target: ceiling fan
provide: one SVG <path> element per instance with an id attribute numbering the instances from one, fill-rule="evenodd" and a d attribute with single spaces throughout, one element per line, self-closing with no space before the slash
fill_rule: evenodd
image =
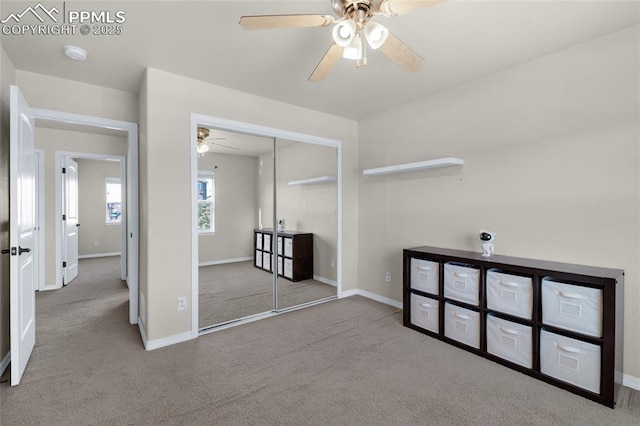
<path id="1" fill-rule="evenodd" d="M 210 131 L 208 128 L 198 127 L 197 132 L 197 153 L 201 155 L 209 151 L 210 145 L 213 145 L 234 150 L 241 150 L 238 148 L 222 144 L 214 141 L 225 140 L 227 139 L 224 137 L 210 137 Z"/>
<path id="2" fill-rule="evenodd" d="M 334 24 L 332 35 L 334 41 L 310 76 L 308 81 L 317 82 L 323 80 L 341 57 L 357 61 L 355 66 L 367 65 L 367 45 L 374 50 L 378 49 L 407 72 L 415 72 L 422 67 L 424 60 L 415 52 L 380 24 L 371 20 L 375 16 L 381 15 L 391 17 L 417 10 L 441 2 L 445 0 L 330 0 L 333 9 L 338 18 L 328 15 L 277 15 L 241 16 L 240 25 L 248 30 L 301 27 L 324 27 Z"/>

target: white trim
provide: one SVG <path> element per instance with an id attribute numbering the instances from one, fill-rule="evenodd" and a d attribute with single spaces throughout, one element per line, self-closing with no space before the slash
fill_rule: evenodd
<path id="1" fill-rule="evenodd" d="M 640 391 L 640 378 L 635 377 L 627 374 L 623 374 L 623 385 L 630 388 Z"/>
<path id="2" fill-rule="evenodd" d="M 205 266 L 212 266 L 216 265 L 233 263 L 240 262 L 249 261 L 253 260 L 253 257 L 244 257 L 240 258 L 236 258 L 213 261 L 201 262 L 197 265 L 200 267 Z"/>
<path id="3" fill-rule="evenodd" d="M 332 147 L 337 149 L 337 229 L 337 256 L 336 260 L 337 276 L 337 293 L 341 294 L 342 284 L 342 155 L 342 144 L 340 140 L 332 139 L 295 132 L 209 116 L 195 113 L 191 113 L 190 126 L 191 184 L 191 216 L 192 228 L 191 261 L 192 265 L 191 286 L 191 311 L 192 315 L 191 322 L 191 333 L 194 338 L 199 335 L 198 318 L 199 293 L 198 272 L 198 256 L 199 250 L 198 243 L 197 216 L 196 202 L 197 198 L 196 187 L 198 169 L 197 158 L 197 127 L 202 126 L 227 131 L 233 131 L 245 134 L 300 142 Z"/>
<path id="4" fill-rule="evenodd" d="M 8 351 L 8 352 L 5 357 L 4 357 L 0 363 L 0 376 L 2 376 L 9 365 L 11 360 L 11 351 Z"/>
<path id="5" fill-rule="evenodd" d="M 353 296 L 358 295 L 358 290 L 356 289 L 351 289 L 353 290 L 349 290 L 341 292 L 338 293 L 338 298 L 341 299 Z"/>
<path id="6" fill-rule="evenodd" d="M 288 186 L 305 185 L 312 185 L 325 183 L 336 182 L 336 176 L 322 176 L 320 177 L 310 178 L 288 182 Z"/>
<path id="7" fill-rule="evenodd" d="M 121 256 L 121 252 L 113 252 L 109 253 L 101 253 L 91 254 L 79 255 L 78 258 L 81 259 L 95 258 L 106 257 Z"/>
<path id="8" fill-rule="evenodd" d="M 315 280 L 328 285 L 335 287 L 337 287 L 338 284 L 337 281 L 331 280 L 318 275 L 314 275 L 313 278 Z"/>
<path id="9" fill-rule="evenodd" d="M 160 339 L 152 340 L 148 340 L 145 333 L 144 328 L 142 324 L 142 321 L 139 317 L 138 321 L 137 321 L 145 350 L 149 351 L 161 348 L 167 346 L 187 341 L 193 339 L 191 332 L 186 332 L 170 336 Z"/>
<path id="10" fill-rule="evenodd" d="M 385 304 L 392 306 L 399 309 L 403 309 L 403 303 L 383 296 L 382 296 L 360 289 L 352 290 L 340 294 L 339 298 L 343 298 L 352 296 L 357 295 Z"/>
<path id="11" fill-rule="evenodd" d="M 43 149 L 35 149 L 34 152 L 37 163 L 36 167 L 37 173 L 36 189 L 37 217 L 36 225 L 38 229 L 37 255 L 37 276 L 38 276 L 36 288 L 39 290 L 47 290 L 45 283 L 45 210 L 45 179 L 44 181 L 45 171 L 44 167 L 45 159 L 45 154 Z"/>
<path id="12" fill-rule="evenodd" d="M 122 247 L 123 255 L 122 263 L 128 267 L 126 278 L 129 289 L 129 320 L 131 324 L 137 323 L 138 319 L 139 236 L 138 187 L 138 127 L 137 123 L 123 121 L 36 108 L 31 108 L 34 119 L 47 120 L 72 124 L 77 124 L 126 132 L 127 136 L 126 176 L 127 193 L 126 202 L 128 215 L 127 220 L 127 229 L 129 233 L 124 236 L 127 242 Z M 57 265 L 62 264 L 57 261 Z"/>

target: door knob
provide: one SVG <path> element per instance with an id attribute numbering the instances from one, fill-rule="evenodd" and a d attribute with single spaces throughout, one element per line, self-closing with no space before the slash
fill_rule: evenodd
<path id="1" fill-rule="evenodd" d="M 2 249 L 1 252 L 1 254 L 8 254 L 10 253 L 10 249 Z"/>
<path id="2" fill-rule="evenodd" d="M 27 253 L 31 252 L 31 249 L 29 248 L 25 248 L 19 247 L 19 251 L 18 249 L 19 255 L 20 255 L 26 252 Z"/>
<path id="3" fill-rule="evenodd" d="M 77 222 L 76 227 L 79 227 L 81 225 L 78 223 Z"/>

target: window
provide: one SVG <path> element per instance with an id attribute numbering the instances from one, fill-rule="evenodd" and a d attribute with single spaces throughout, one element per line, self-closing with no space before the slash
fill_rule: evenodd
<path id="1" fill-rule="evenodd" d="M 213 172 L 200 171 L 198 175 L 197 184 L 197 210 L 198 232 L 201 233 L 213 233 L 215 230 L 215 217 L 214 213 L 215 203 L 215 189 L 214 185 L 215 181 Z"/>
<path id="2" fill-rule="evenodd" d="M 106 224 L 119 224 L 121 221 L 121 182 L 119 178 L 106 178 Z"/>

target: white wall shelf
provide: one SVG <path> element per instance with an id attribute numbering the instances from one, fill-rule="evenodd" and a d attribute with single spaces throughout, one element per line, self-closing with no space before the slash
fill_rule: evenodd
<path id="1" fill-rule="evenodd" d="M 301 185 L 309 185 L 325 183 L 333 182 L 337 181 L 335 176 L 320 176 L 322 177 L 318 177 L 288 182 L 289 187 L 290 186 Z"/>
<path id="2" fill-rule="evenodd" d="M 449 157 L 437 159 L 396 165 L 363 170 L 363 175 L 379 175 L 414 171 L 426 169 L 448 167 L 465 164 L 463 159 Z"/>

